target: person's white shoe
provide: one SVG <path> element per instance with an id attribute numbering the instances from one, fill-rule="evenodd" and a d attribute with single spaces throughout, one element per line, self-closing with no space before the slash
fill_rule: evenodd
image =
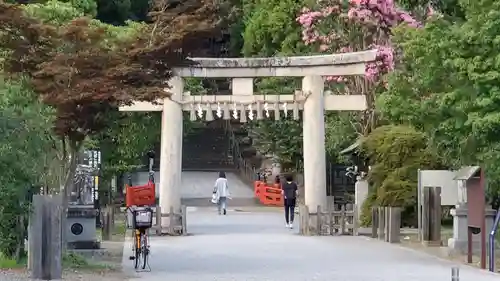
<path id="1" fill-rule="evenodd" d="M 290 223 L 289 226 L 290 229 L 293 229 L 293 223 Z"/>
<path id="2" fill-rule="evenodd" d="M 290 226 L 287 222 L 285 225 L 286 228 L 289 228 Z"/>

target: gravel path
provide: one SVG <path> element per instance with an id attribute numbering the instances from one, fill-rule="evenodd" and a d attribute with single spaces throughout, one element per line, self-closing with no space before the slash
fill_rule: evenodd
<path id="1" fill-rule="evenodd" d="M 123 281 L 131 278 L 133 276 L 118 272 L 107 272 L 103 273 L 95 272 L 87 272 L 77 271 L 71 270 L 73 271 L 65 271 L 63 275 L 63 280 L 74 281 L 95 281 L 101 279 L 108 281 Z M 40 280 L 38 279 L 31 279 L 29 273 L 25 270 L 4 270 L 0 272 L 0 281 L 19 281 Z"/>
<path id="2" fill-rule="evenodd" d="M 134 274 L 142 280 L 147 281 L 226 281 L 233 280 L 240 281 L 262 280 L 288 281 L 331 280 L 366 281 L 439 281 L 450 280 L 450 270 L 454 264 L 419 252 L 362 237 L 304 237 L 297 235 L 297 231 L 284 228 L 282 214 L 274 212 L 229 212 L 227 216 L 218 216 L 213 209 L 199 208 L 188 212 L 188 231 L 193 235 L 185 237 L 153 237 L 151 241 L 152 252 L 150 264 L 152 271 Z M 460 273 L 460 281 L 498 281 L 500 276 L 462 265 Z M 129 257 L 131 244 L 127 241 L 124 247 L 124 270 L 131 275 L 133 271 Z"/>

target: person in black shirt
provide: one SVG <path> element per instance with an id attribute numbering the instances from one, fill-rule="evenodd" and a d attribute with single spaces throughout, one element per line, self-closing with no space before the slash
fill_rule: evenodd
<path id="1" fill-rule="evenodd" d="M 293 181 L 293 177 L 290 175 L 286 175 L 286 182 L 282 183 L 281 188 L 282 186 L 282 193 L 284 200 L 285 214 L 286 228 L 293 228 L 294 213 L 295 209 L 297 193 L 298 188 L 296 183 Z"/>

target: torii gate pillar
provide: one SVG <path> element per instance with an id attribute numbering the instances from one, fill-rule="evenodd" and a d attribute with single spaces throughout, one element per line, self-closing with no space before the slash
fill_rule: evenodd
<path id="1" fill-rule="evenodd" d="M 181 213 L 181 184 L 182 162 L 183 121 L 182 105 L 179 103 L 182 99 L 184 84 L 183 78 L 175 76 L 170 79 L 169 84 L 171 88 L 169 90 L 172 94 L 171 99 L 164 99 L 162 111 L 161 130 L 160 165 L 159 172 L 160 176 L 159 183 L 159 203 L 163 214 L 169 213 L 170 206 L 174 208 L 174 213 Z M 181 226 L 182 224 L 179 218 L 173 220 L 172 218 L 162 217 L 161 225 L 165 226 L 173 224 L 175 226 Z"/>
<path id="2" fill-rule="evenodd" d="M 303 146 L 304 180 L 305 192 L 304 197 L 306 206 L 308 206 L 311 212 L 317 211 L 315 206 L 326 206 L 327 202 L 326 189 L 326 157 L 325 142 L 324 99 L 323 95 L 324 87 L 324 79 L 320 76 L 305 76 L 302 82 L 302 91 L 310 94 L 304 103 L 303 116 Z"/>

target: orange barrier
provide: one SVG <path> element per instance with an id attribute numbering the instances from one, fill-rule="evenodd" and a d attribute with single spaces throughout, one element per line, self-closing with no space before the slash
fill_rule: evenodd
<path id="1" fill-rule="evenodd" d="M 132 186 L 126 185 L 126 206 L 129 207 L 134 205 L 137 206 L 155 205 L 155 184 L 150 181 L 146 185 L 140 186 Z"/>
<path id="2" fill-rule="evenodd" d="M 263 182 L 259 181 L 255 181 L 257 182 L 254 182 L 254 194 L 256 198 L 258 198 L 260 202 L 264 205 L 279 206 L 283 206 L 283 201 L 281 192 L 281 188 L 279 184 L 274 184 L 273 187 L 268 186 Z"/>
<path id="3" fill-rule="evenodd" d="M 260 197 L 261 187 L 265 185 L 265 183 L 261 181 L 255 181 L 254 184 L 254 194 L 256 198 L 259 198 Z"/>

